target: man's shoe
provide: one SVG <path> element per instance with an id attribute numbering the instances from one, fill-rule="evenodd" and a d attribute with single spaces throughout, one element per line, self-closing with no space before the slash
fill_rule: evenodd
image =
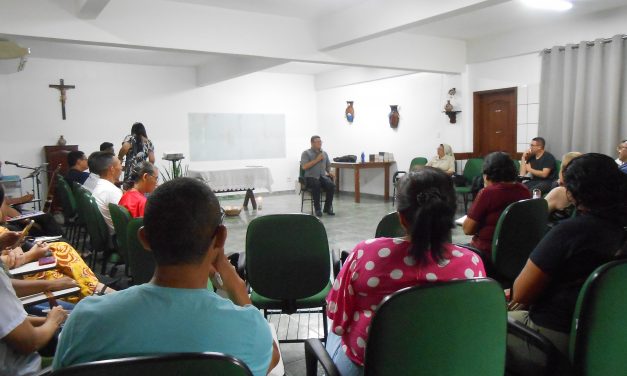
<path id="1" fill-rule="evenodd" d="M 332 209 L 324 209 L 324 213 L 328 214 L 326 215 L 334 216 L 335 214 Z"/>
<path id="2" fill-rule="evenodd" d="M 318 217 L 322 217 L 322 212 L 320 210 L 316 210 L 315 213 L 316 216 Z"/>

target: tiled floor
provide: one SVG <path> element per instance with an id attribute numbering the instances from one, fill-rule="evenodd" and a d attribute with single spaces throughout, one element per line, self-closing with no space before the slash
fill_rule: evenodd
<path id="1" fill-rule="evenodd" d="M 353 194 L 343 193 L 334 200 L 335 216 L 324 216 L 320 218 L 326 229 L 329 242 L 329 248 L 338 254 L 340 250 L 351 250 L 359 241 L 373 237 L 379 220 L 386 214 L 395 210 L 391 201 L 386 203 L 381 197 L 375 196 L 362 195 L 360 204 L 355 203 Z M 225 224 L 228 230 L 228 235 L 225 249 L 227 254 L 244 251 L 246 230 L 248 223 L 256 217 L 269 214 L 282 213 L 300 212 L 300 196 L 294 193 L 280 193 L 282 194 L 263 195 L 263 205 L 262 210 L 242 210 L 239 216 L 225 218 Z M 269 320 L 278 328 L 278 337 L 282 338 L 287 332 L 291 336 L 296 332 L 301 336 L 308 333 L 313 336 L 318 335 L 321 324 L 320 315 L 294 315 L 290 317 L 282 315 L 280 324 L 276 315 Z M 304 352 L 302 343 L 280 345 L 287 375 L 305 375 Z M 230 205 L 240 206 L 243 201 L 243 197 L 235 196 L 224 196 L 219 198 L 223 206 Z M 469 237 L 464 235 L 458 227 L 453 232 L 453 242 L 465 243 L 469 242 Z M 458 205 L 458 217 L 463 215 L 463 202 Z M 289 329 L 286 329 L 286 322 L 290 322 Z M 305 204 L 305 212 L 309 208 Z M 307 330 L 307 322 L 310 322 Z"/>

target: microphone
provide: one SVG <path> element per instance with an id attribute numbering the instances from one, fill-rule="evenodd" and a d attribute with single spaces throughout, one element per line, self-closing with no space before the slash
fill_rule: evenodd
<path id="1" fill-rule="evenodd" d="M 5 160 L 5 164 L 8 165 L 13 165 L 17 167 L 23 167 L 19 164 L 14 162 L 6 161 Z"/>

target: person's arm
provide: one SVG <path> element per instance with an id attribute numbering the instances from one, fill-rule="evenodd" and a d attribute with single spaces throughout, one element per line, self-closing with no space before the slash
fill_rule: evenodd
<path id="1" fill-rule="evenodd" d="M 246 288 L 246 284 L 239 276 L 233 266 L 225 255 L 223 248 L 219 253 L 213 266 L 220 275 L 223 283 L 222 286 L 217 285 L 215 286 L 227 292 L 229 299 L 235 303 L 236 305 L 243 306 L 252 304 Z"/>
<path id="2" fill-rule="evenodd" d="M 31 295 L 47 291 L 56 291 L 79 286 L 77 282 L 68 277 L 64 277 L 54 280 L 31 280 L 11 279 L 11 283 L 17 296 L 20 297 Z"/>
<path id="3" fill-rule="evenodd" d="M 17 198 L 11 198 L 5 197 L 5 201 L 8 205 L 12 205 L 21 204 L 32 201 L 35 195 L 31 194 L 27 194 Z"/>
<path id="4" fill-rule="evenodd" d="M 514 282 L 513 289 L 513 294 L 512 301 L 519 304 L 530 305 L 535 302 L 545 289 L 550 281 L 550 276 L 539 268 L 531 259 L 528 259 L 526 264 L 521 272 Z"/>
<path id="5" fill-rule="evenodd" d="M 473 235 L 477 232 L 479 227 L 479 223 L 471 218 L 467 216 L 462 225 L 462 227 L 464 234 L 469 235 Z"/>
<path id="6" fill-rule="evenodd" d="M 548 205 L 548 212 L 551 213 L 556 210 L 561 210 L 567 208 L 571 204 L 567 196 L 565 187 L 556 187 L 549 192 L 546 196 L 545 199 Z"/>
<path id="7" fill-rule="evenodd" d="M 7 203 L 7 202 L 6 198 L 3 202 L 0 210 L 1 210 L 3 217 L 15 217 L 20 215 L 21 213 Z"/>
<path id="8" fill-rule="evenodd" d="M 534 169 L 529 165 L 526 168 L 527 172 L 532 174 L 533 176 L 538 177 L 544 179 L 548 177 L 551 173 L 552 169 L 548 168 L 544 168 L 540 170 Z"/>
<path id="9" fill-rule="evenodd" d="M 52 338 L 57 330 L 67 317 L 67 313 L 59 305 L 50 310 L 44 323 L 38 326 L 33 326 L 28 318 L 5 336 L 2 340 L 6 342 L 8 346 L 17 352 L 24 354 L 30 354 L 45 346 Z"/>
<path id="10" fill-rule="evenodd" d="M 273 348 L 272 355 L 269 367 L 267 371 L 267 374 L 269 374 L 273 368 L 277 365 L 280 359 L 280 355 L 277 343 L 273 339 Z"/>
<path id="11" fill-rule="evenodd" d="M 130 149 L 132 145 L 128 142 L 124 141 L 126 142 L 123 142 L 121 147 L 118 153 L 118 158 L 121 162 Z"/>
<path id="12" fill-rule="evenodd" d="M 324 159 L 324 155 L 322 151 L 317 154 L 316 158 L 315 158 L 308 162 L 302 164 L 302 168 L 305 170 L 307 170 L 311 168 Z"/>
<path id="13" fill-rule="evenodd" d="M 154 164 L 155 162 L 155 158 L 153 150 L 152 152 L 151 150 L 148 154 L 148 159 L 151 164 Z"/>
<path id="14" fill-rule="evenodd" d="M 449 163 L 449 167 L 445 172 L 450 176 L 452 176 L 455 172 L 455 159 L 451 157 L 452 158 L 447 158 Z"/>

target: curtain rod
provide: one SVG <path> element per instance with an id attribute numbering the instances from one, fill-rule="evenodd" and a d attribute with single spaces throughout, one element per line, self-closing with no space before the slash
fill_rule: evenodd
<path id="1" fill-rule="evenodd" d="M 600 40 L 603 44 L 612 42 L 613 38 L 604 38 Z M 541 53 L 551 53 L 551 48 L 546 48 L 542 50 L 541 49 Z M 596 42 L 592 41 L 587 41 L 585 46 L 594 46 Z M 559 46 L 557 50 L 561 51 L 565 50 L 566 46 Z M 574 49 L 579 48 L 580 44 L 576 44 L 570 47 Z M 627 35 L 622 34 L 620 38 L 624 40 L 627 39 Z"/>

